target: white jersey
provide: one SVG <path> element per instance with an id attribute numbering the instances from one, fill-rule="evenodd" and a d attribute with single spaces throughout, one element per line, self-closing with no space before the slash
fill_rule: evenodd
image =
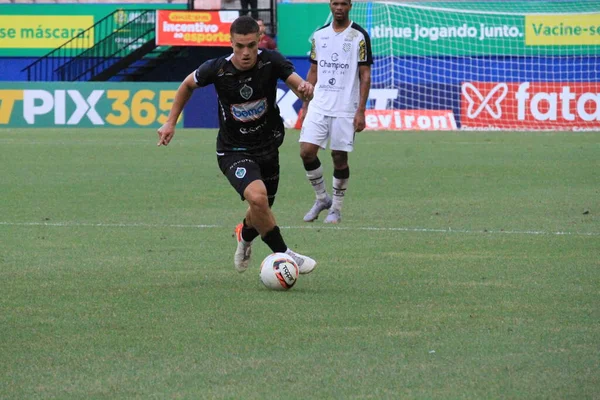
<path id="1" fill-rule="evenodd" d="M 370 40 L 368 33 L 356 23 L 351 22 L 349 26 L 342 32 L 334 32 L 331 23 L 321 28 L 314 33 L 312 40 L 312 46 L 310 54 L 310 62 L 317 65 L 317 81 L 314 92 L 314 97 L 308 105 L 315 111 L 324 115 L 354 117 L 359 101 L 359 78 L 358 69 L 359 65 L 369 65 L 373 63 Z"/>

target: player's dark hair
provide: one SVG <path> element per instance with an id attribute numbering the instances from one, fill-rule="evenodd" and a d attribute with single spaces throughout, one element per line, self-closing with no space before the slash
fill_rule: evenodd
<path id="1" fill-rule="evenodd" d="M 245 35 L 249 34 L 254 33 L 258 34 L 259 30 L 258 24 L 252 17 L 248 16 L 240 16 L 233 22 L 230 28 L 230 35 L 237 34 Z"/>

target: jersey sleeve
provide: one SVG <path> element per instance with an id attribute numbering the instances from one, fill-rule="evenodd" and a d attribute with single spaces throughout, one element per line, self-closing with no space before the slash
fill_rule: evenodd
<path id="1" fill-rule="evenodd" d="M 274 70 L 276 71 L 278 78 L 285 82 L 294 71 L 295 73 L 295 69 L 292 63 L 277 51 L 271 51 L 271 61 L 274 65 Z"/>
<path id="2" fill-rule="evenodd" d="M 358 65 L 373 65 L 373 58 L 372 54 L 371 43 L 369 35 L 363 30 L 363 38 L 360 40 L 358 48 Z"/>
<path id="3" fill-rule="evenodd" d="M 213 83 L 217 74 L 216 61 L 217 60 L 213 59 L 205 62 L 201 65 L 198 68 L 195 72 L 194 77 L 196 83 L 199 87 L 203 87 Z"/>

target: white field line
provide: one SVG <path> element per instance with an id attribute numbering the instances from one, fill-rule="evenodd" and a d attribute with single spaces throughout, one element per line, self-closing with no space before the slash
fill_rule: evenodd
<path id="1" fill-rule="evenodd" d="M 61 146 L 84 145 L 102 145 L 109 146 L 130 145 L 153 144 L 154 138 L 151 140 L 144 140 L 140 139 L 112 141 L 108 140 L 60 140 L 38 141 L 31 141 L 19 139 L 0 139 L 0 144 L 24 146 L 25 145 Z"/>
<path id="2" fill-rule="evenodd" d="M 581 236 L 600 236 L 600 232 L 547 231 L 535 230 L 475 230 L 447 228 L 439 229 L 431 228 L 389 227 L 357 227 L 335 226 L 311 225 L 303 225 L 301 226 L 279 226 L 283 229 L 300 230 L 298 229 L 321 230 L 367 231 L 404 232 L 433 233 L 483 234 L 509 234 L 532 235 Z M 222 225 L 200 224 L 159 224 L 137 223 L 97 223 L 75 222 L 18 222 L 0 221 L 0 225 L 7 226 L 38 226 L 61 227 L 97 227 L 120 228 L 134 228 L 138 227 L 147 228 L 169 228 L 192 229 L 228 229 L 232 227 Z"/>

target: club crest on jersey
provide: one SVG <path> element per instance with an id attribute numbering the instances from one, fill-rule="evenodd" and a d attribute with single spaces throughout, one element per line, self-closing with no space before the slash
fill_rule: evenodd
<path id="1" fill-rule="evenodd" d="M 350 51 L 352 46 L 351 47 L 351 43 L 344 43 L 342 47 L 344 52 L 348 52 Z"/>
<path id="2" fill-rule="evenodd" d="M 246 174 L 246 168 L 242 167 L 238 167 L 235 172 L 235 176 L 240 179 L 244 178 L 244 177 Z"/>
<path id="3" fill-rule="evenodd" d="M 259 119 L 266 113 L 267 109 L 267 102 L 265 97 L 261 99 L 240 104 L 233 104 L 230 109 L 232 115 L 234 119 L 238 121 L 243 122 L 253 121 Z"/>
<path id="4" fill-rule="evenodd" d="M 247 100 L 251 97 L 253 93 L 253 89 L 249 86 L 245 84 L 244 85 L 240 90 L 240 95 L 246 100 Z"/>

